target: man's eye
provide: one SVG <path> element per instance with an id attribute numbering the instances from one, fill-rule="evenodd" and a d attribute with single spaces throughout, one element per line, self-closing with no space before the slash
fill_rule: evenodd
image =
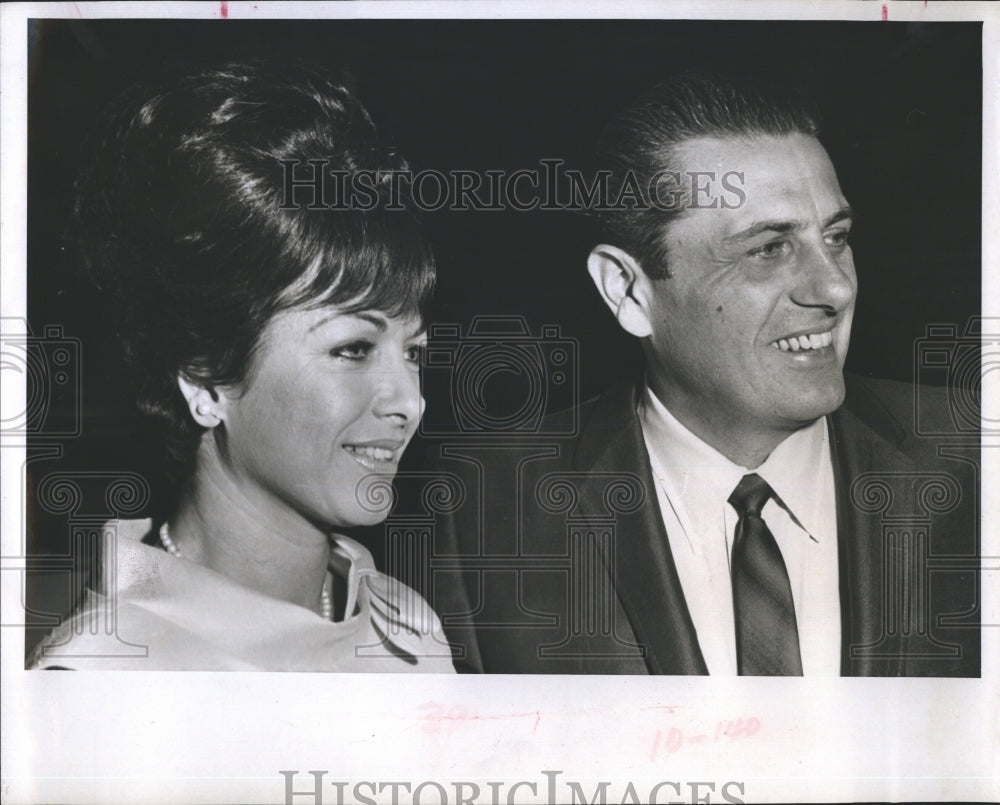
<path id="1" fill-rule="evenodd" d="M 826 242 L 831 246 L 835 248 L 841 249 L 849 245 L 850 233 L 848 230 L 836 230 L 836 231 L 829 233 L 825 236 Z"/>
<path id="2" fill-rule="evenodd" d="M 791 247 L 788 241 L 781 240 L 768 243 L 753 249 L 748 253 L 749 257 L 768 259 L 773 259 L 787 254 Z"/>
<path id="3" fill-rule="evenodd" d="M 331 349 L 330 353 L 333 357 L 346 359 L 352 361 L 363 361 L 368 355 L 374 346 L 371 342 L 361 340 Z"/>

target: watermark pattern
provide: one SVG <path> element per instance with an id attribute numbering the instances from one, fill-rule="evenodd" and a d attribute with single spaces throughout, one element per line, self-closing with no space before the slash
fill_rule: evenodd
<path id="1" fill-rule="evenodd" d="M 46 603 L 36 606 L 32 605 L 28 579 L 30 575 L 54 577 L 64 605 L 58 608 L 62 611 L 75 600 L 73 596 L 79 585 L 70 578 L 78 569 L 78 558 L 69 550 L 69 546 L 57 555 L 42 557 L 30 554 L 27 538 L 35 496 L 32 465 L 62 457 L 63 451 L 60 445 L 52 445 L 37 450 L 21 464 L 19 499 L 23 502 L 19 526 L 21 537 L 20 552 L 14 555 L 4 555 L 0 561 L 0 572 L 5 586 L 17 586 L 20 590 L 21 612 L 5 610 L 0 625 L 20 627 L 34 626 L 49 628 L 57 626 L 60 620 L 60 615 L 51 611 Z"/>
<path id="2" fill-rule="evenodd" d="M 328 770 L 279 770 L 284 782 L 284 805 L 344 805 L 348 803 L 363 803 L 367 805 L 389 802 L 393 805 L 512 805 L 519 802 L 535 801 L 541 796 L 544 802 L 572 805 L 607 805 L 611 803 L 643 803 L 650 805 L 661 803 L 727 803 L 741 805 L 745 802 L 746 787 L 743 781 L 695 781 L 663 780 L 651 783 L 638 783 L 631 781 L 605 781 L 587 782 L 562 778 L 565 772 L 559 770 L 540 770 L 538 779 L 478 783 L 471 781 L 351 781 L 327 779 Z"/>
<path id="3" fill-rule="evenodd" d="M 931 583 L 934 572 L 969 572 L 969 561 L 961 559 L 931 556 L 932 518 L 954 511 L 962 501 L 963 491 L 955 477 L 942 473 L 921 473 L 882 472 L 863 474 L 851 486 L 851 502 L 861 511 L 877 515 L 881 524 L 881 535 L 872 535 L 873 539 L 882 538 L 882 633 L 874 643 L 851 646 L 851 658 L 924 659 L 961 657 L 961 645 L 940 641 L 932 632 L 931 607 L 932 594 Z M 906 644 L 905 653 L 900 652 L 901 639 Z"/>
<path id="4" fill-rule="evenodd" d="M 478 610 L 484 602 L 517 600 L 516 610 L 497 622 L 483 617 L 476 622 L 480 628 L 554 628 L 560 637 L 539 646 L 540 658 L 643 656 L 643 648 L 617 633 L 615 616 L 616 517 L 634 512 L 645 503 L 647 493 L 639 477 L 632 474 L 559 473 L 545 475 L 529 494 L 527 504 L 541 509 L 561 524 L 566 549 L 560 554 L 540 556 L 518 541 L 523 529 L 509 523 L 512 542 L 499 545 L 493 540 L 475 556 L 457 556 L 438 549 L 437 520 L 452 515 L 470 501 L 483 501 L 485 495 L 520 496 L 524 480 L 498 486 L 487 482 L 482 472 L 473 491 L 458 474 L 443 472 L 402 472 L 393 477 L 366 476 L 356 487 L 359 504 L 373 511 L 392 510 L 383 524 L 390 595 L 399 616 L 396 630 L 405 629 L 405 623 L 427 623 L 432 614 L 427 601 L 399 580 L 408 579 L 417 589 L 432 592 L 438 583 L 447 583 L 458 574 L 473 574 L 479 595 Z M 560 605 L 549 611 L 541 611 L 523 601 L 522 592 L 545 577 L 566 592 Z M 482 459 L 491 451 L 518 450 L 508 444 L 454 446 L 450 454 L 470 462 L 482 471 L 488 463 Z M 554 455 L 551 446 L 541 449 L 525 446 L 521 453 L 524 463 Z M 597 490 L 601 508 L 579 506 L 583 485 L 589 495 Z M 465 646 L 459 643 L 442 647 L 442 653 L 465 660 Z M 440 612 L 446 626 L 472 614 L 467 612 Z M 377 647 L 358 647 L 358 657 Z M 400 500 L 409 502 L 407 507 L 398 506 Z"/>
<path id="5" fill-rule="evenodd" d="M 391 476 L 365 476 L 355 488 L 359 504 L 374 513 L 392 509 L 383 524 L 385 542 L 387 598 L 394 613 L 381 628 L 380 641 L 376 644 L 355 646 L 355 657 L 380 656 L 387 642 L 398 642 L 414 624 L 419 624 L 427 632 L 436 615 L 427 600 L 402 580 L 414 581 L 417 589 L 427 590 L 431 588 L 435 526 L 438 517 L 452 513 L 465 502 L 466 490 L 463 481 L 455 474 L 414 471 L 404 471 Z M 420 650 L 419 657 L 453 657 L 453 647 L 446 642 L 437 642 L 431 652 Z M 400 499 L 415 503 L 405 509 L 397 506 Z M 460 656 L 463 647 L 455 646 Z"/>
<path id="6" fill-rule="evenodd" d="M 635 513 L 647 501 L 648 493 L 640 477 L 632 473 L 543 472 L 540 468 L 560 453 L 557 445 L 518 445 L 495 443 L 451 444 L 442 449 L 446 457 L 462 462 L 476 477 L 469 502 L 476 515 L 478 537 L 478 549 L 459 556 L 435 555 L 428 558 L 433 574 L 443 583 L 464 573 L 473 611 L 440 613 L 446 627 L 473 615 L 479 631 L 514 629 L 534 632 L 538 659 L 556 661 L 591 657 L 604 659 L 644 657 L 645 648 L 634 641 L 620 617 L 615 586 L 621 541 L 617 530 L 620 519 Z M 487 521 L 485 513 L 506 508 L 517 513 L 514 520 Z M 536 525 L 547 535 L 546 543 L 536 541 Z M 496 470 L 498 456 L 511 471 Z"/>
<path id="7" fill-rule="evenodd" d="M 82 435 L 82 347 L 80 339 L 67 335 L 61 325 L 53 324 L 34 329 L 25 318 L 0 316 L 0 445 L 4 450 L 25 451 L 20 463 L 20 550 L 5 554 L 0 561 L 4 583 L 20 590 L 20 606 L 5 610 L 1 626 L 43 630 L 58 626 L 62 616 L 82 596 L 85 576 L 91 568 L 95 542 L 80 522 L 54 553 L 39 555 L 33 552 L 35 532 L 41 515 L 53 514 L 46 504 L 57 505 L 62 489 L 38 484 L 39 466 L 64 457 L 65 443 Z M 68 504 L 76 498 L 72 491 L 64 490 Z"/>
<path id="8" fill-rule="evenodd" d="M 469 498 L 450 524 L 463 556 L 426 555 L 433 581 L 461 576 L 468 599 L 468 612 L 439 612 L 446 627 L 475 627 L 485 666 L 504 661 L 500 648 L 509 640 L 531 643 L 540 671 L 610 667 L 585 662 L 614 656 L 616 669 L 638 669 L 651 649 L 645 625 L 631 614 L 643 604 L 615 587 L 623 573 L 636 573 L 634 550 L 647 550 L 635 537 L 646 538 L 662 519 L 643 481 L 640 453 L 622 436 L 629 425 L 610 409 L 586 408 L 588 434 L 581 434 L 581 403 L 575 398 L 565 413 L 525 419 L 504 431 L 502 422 L 451 414 L 457 433 L 440 432 L 439 453 L 446 467 L 466 476 Z M 916 349 L 924 368 L 937 373 L 945 388 L 914 387 L 916 426 L 900 454 L 880 454 L 874 463 L 843 454 L 838 460 L 838 530 L 848 575 L 843 673 L 906 675 L 977 675 L 984 565 L 978 541 L 980 461 L 974 423 L 982 392 L 968 390 L 997 345 L 981 333 L 994 331 L 977 319 L 964 329 L 935 330 Z M 483 386 L 492 366 L 513 365 L 511 355 L 523 342 L 464 338 L 455 327 L 440 365 L 448 370 L 453 409 L 484 407 Z M 524 396 L 526 411 L 546 412 L 544 374 L 554 363 L 531 351 L 536 393 Z M 614 442 L 614 454 L 588 452 L 580 464 L 581 435 L 587 435 L 589 452 Z M 456 382 L 457 367 L 467 361 L 461 372 L 477 382 Z M 606 475 L 597 466 L 634 470 Z M 526 653 L 516 661 L 531 665 Z M 601 464 L 589 464 L 599 454 Z"/>
<path id="9" fill-rule="evenodd" d="M 918 382 L 914 404 L 916 431 L 920 436 L 943 437 L 990 437 L 1000 434 L 1000 411 L 997 407 L 996 385 L 1000 370 L 1000 318 L 973 317 L 961 331 L 955 324 L 928 324 L 925 337 L 915 341 L 914 360 L 914 375 Z M 947 394 L 947 410 L 951 419 L 945 420 L 936 415 L 938 408 L 928 397 L 933 386 L 943 387 Z M 991 384 L 992 393 L 983 394 L 984 384 Z"/>
<path id="10" fill-rule="evenodd" d="M 576 433 L 575 407 L 579 400 L 578 342 L 562 335 L 558 326 L 544 325 L 539 336 L 531 335 L 526 320 L 519 316 L 481 316 L 475 318 L 467 335 L 457 324 L 434 324 L 429 330 L 429 343 L 424 356 L 423 373 L 425 385 L 437 383 L 451 390 L 437 410 L 427 410 L 420 426 L 420 432 L 426 436 L 553 435 Z M 506 401 L 500 409 L 490 399 L 491 384 L 502 385 L 505 389 L 516 388 L 516 398 Z M 561 419 L 548 416 L 561 410 L 566 414 Z"/>
<path id="11" fill-rule="evenodd" d="M 485 316 L 474 319 L 467 334 L 456 324 L 435 325 L 424 362 L 425 377 L 449 388 L 451 407 L 426 418 L 420 426 L 424 435 L 448 438 L 441 455 L 473 466 L 479 478 L 473 490 L 454 472 L 409 472 L 392 479 L 369 475 L 356 489 L 359 503 L 369 511 L 383 513 L 389 595 L 402 616 L 388 623 L 382 644 L 356 647 L 357 656 L 374 653 L 414 623 L 430 624 L 435 616 L 427 600 L 400 580 L 416 580 L 415 589 L 431 592 L 445 577 L 472 576 L 473 612 L 440 612 L 445 626 L 477 614 L 477 629 L 547 629 L 561 636 L 538 644 L 539 658 L 643 657 L 646 649 L 614 620 L 620 613 L 615 590 L 618 551 L 623 550 L 617 523 L 643 506 L 649 497 L 640 476 L 630 473 L 538 473 L 539 462 L 560 456 L 560 439 L 578 434 L 579 352 L 577 340 L 563 336 L 557 326 L 544 326 L 536 337 L 520 316 Z M 976 482 L 943 472 L 866 472 L 850 486 L 850 505 L 873 522 L 871 536 L 880 545 L 881 633 L 849 647 L 850 660 L 950 660 L 962 657 L 963 645 L 951 630 L 978 629 L 983 564 L 977 546 L 960 555 L 936 552 L 934 534 L 958 509 L 978 509 L 978 454 L 947 455 L 955 450 L 969 452 L 979 432 L 983 379 L 1000 364 L 1000 321 L 975 318 L 964 327 L 934 324 L 914 348 L 918 379 L 933 381 L 944 391 L 915 386 L 914 421 L 917 436 L 935 440 L 938 457 L 959 459 L 969 465 Z M 150 489 L 143 478 L 133 473 L 53 472 L 23 492 L 26 506 L 66 520 L 66 551 L 59 556 L 32 558 L 36 569 L 65 576 L 70 601 L 81 600 L 83 580 L 99 577 L 96 546 L 115 552 L 114 519 L 136 514 L 148 503 Z M 25 410 L 3 413 L 3 436 L 68 439 L 80 433 L 80 342 L 49 326 L 41 338 L 3 333 L 4 369 L 23 373 L 29 383 Z M 480 513 L 480 551 L 462 557 L 437 551 L 439 521 L 471 503 Z M 949 576 L 971 581 L 975 602 L 965 609 L 940 608 L 934 593 Z M 541 554 L 525 541 L 533 531 L 524 524 L 541 513 L 550 532 L 564 534 L 563 550 Z M 521 396 L 501 413 L 490 407 L 489 385 L 513 377 L 522 378 Z M 73 624 L 76 632 L 102 630 L 115 637 L 114 597 L 107 611 Z M 527 599 L 540 582 L 565 591 L 559 606 L 539 607 Z M 501 501 L 514 501 L 515 522 L 487 523 L 481 518 Z M 58 613 L 24 607 L 37 625 L 57 625 Z M 69 413 L 53 416 L 51 401 L 55 392 L 71 398 Z M 464 645 L 441 643 L 434 655 L 463 658 Z M 500 620 L 489 615 L 489 601 L 515 601 Z M 983 416 L 983 438 L 993 435 L 1000 418 Z M 404 511 L 397 508 L 399 486 L 406 488 L 403 499 L 420 502 Z M 5 556 L 3 570 L 26 574 L 24 560 L 15 567 Z M 512 473 L 504 475 L 493 458 L 502 452 Z M 130 656 L 143 649 L 119 639 L 120 650 Z M 113 566 L 104 584 L 114 590 Z"/>
<path id="12" fill-rule="evenodd" d="M 65 336 L 62 326 L 52 325 L 44 327 L 43 336 L 32 336 L 25 320 L 4 317 L 0 337 L 0 368 L 6 381 L 15 374 L 24 376 L 26 391 L 23 403 L 8 394 L 3 395 L 4 410 L 0 414 L 0 434 L 4 437 L 40 437 L 63 438 L 80 436 L 81 428 L 81 347 L 79 339 Z M 56 398 L 60 400 L 61 405 L 54 405 Z"/>
<path id="13" fill-rule="evenodd" d="M 535 488 L 535 499 L 547 513 L 564 516 L 569 555 L 568 582 L 568 632 L 565 639 L 555 644 L 539 646 L 540 657 L 570 657 L 595 656 L 591 639 L 602 638 L 618 646 L 624 656 L 642 655 L 642 646 L 618 635 L 615 628 L 616 594 L 613 584 L 616 577 L 616 520 L 618 516 L 635 512 L 645 503 L 646 493 L 642 480 L 633 474 L 559 473 L 544 476 Z M 580 507 L 581 487 L 603 503 L 596 511 L 592 506 L 586 511 Z M 596 656 L 607 656 L 606 650 Z"/>
<path id="14" fill-rule="evenodd" d="M 133 472 L 51 472 L 38 483 L 37 500 L 40 510 L 65 519 L 67 530 L 66 562 L 55 559 L 56 568 L 65 570 L 70 588 L 69 601 L 78 602 L 84 599 L 84 585 L 92 587 L 98 585 L 108 593 L 102 597 L 103 606 L 86 608 L 83 616 L 67 621 L 70 627 L 59 633 L 59 637 L 43 645 L 41 657 L 81 656 L 62 649 L 75 636 L 88 634 L 106 637 L 100 644 L 102 657 L 147 657 L 147 647 L 124 640 L 117 632 L 117 545 L 119 538 L 117 520 L 133 516 L 142 511 L 150 499 L 150 487 L 145 478 Z M 33 613 L 56 618 L 55 613 Z M 76 567 L 81 559 L 86 563 L 83 568 Z"/>
<path id="15" fill-rule="evenodd" d="M 339 159 L 283 160 L 283 208 L 370 211 L 380 207 L 391 212 L 404 210 L 408 201 L 424 212 L 450 211 L 471 212 L 510 211 L 518 212 L 547 211 L 610 212 L 632 210 L 676 211 L 682 208 L 735 209 L 746 203 L 745 174 L 741 171 L 661 171 L 646 179 L 630 171 L 613 184 L 609 170 L 600 170 L 587 174 L 580 170 L 565 167 L 564 159 L 541 158 L 536 166 L 511 170 L 383 170 L 365 169 L 348 171 L 332 167 Z"/>

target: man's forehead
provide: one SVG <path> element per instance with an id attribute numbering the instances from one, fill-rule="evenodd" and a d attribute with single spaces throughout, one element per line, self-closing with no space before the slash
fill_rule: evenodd
<path id="1" fill-rule="evenodd" d="M 815 169 L 821 165 L 832 169 L 832 164 L 824 148 L 816 137 L 802 133 L 795 132 L 784 135 L 752 134 L 728 137 L 707 136 L 690 138 L 679 143 L 675 151 L 679 162 L 686 170 L 702 170 L 759 172 L 763 173 L 770 169 L 788 166 L 790 156 L 800 170 L 807 167 Z"/>
<path id="2" fill-rule="evenodd" d="M 731 194 L 726 203 L 689 209 L 686 213 L 715 218 L 729 230 L 746 226 L 756 220 L 823 221 L 848 208 L 841 190 L 832 163 L 822 145 L 813 137 L 801 134 L 791 134 L 786 136 L 755 136 L 743 138 L 696 138 L 682 143 L 677 155 L 686 172 L 707 172 L 718 182 L 724 180 L 729 188 L 738 188 L 738 195 Z"/>

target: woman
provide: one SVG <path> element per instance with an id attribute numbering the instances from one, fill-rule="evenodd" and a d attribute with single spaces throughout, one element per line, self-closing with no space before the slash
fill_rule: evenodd
<path id="1" fill-rule="evenodd" d="M 376 571 L 370 552 L 340 531 L 384 520 L 392 497 L 384 493 L 422 414 L 418 369 L 435 269 L 407 199 L 391 189 L 391 172 L 407 168 L 402 159 L 380 146 L 372 121 L 349 91 L 305 70 L 242 64 L 193 74 L 159 92 L 134 93 L 107 119 L 79 181 L 75 217 L 85 263 L 101 290 L 111 296 L 128 364 L 135 371 L 140 409 L 165 425 L 170 465 L 180 482 L 176 507 L 167 522 L 113 521 L 105 529 L 104 572 L 77 612 L 43 642 L 31 663 L 36 667 L 158 670 L 453 671 L 437 617 L 413 591 Z M 368 172 L 364 197 L 331 201 L 313 185 L 302 186 L 319 171 Z"/>

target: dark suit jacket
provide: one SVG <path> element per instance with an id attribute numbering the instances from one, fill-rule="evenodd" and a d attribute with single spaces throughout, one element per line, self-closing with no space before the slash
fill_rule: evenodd
<path id="1" fill-rule="evenodd" d="M 442 468 L 464 485 L 463 505 L 436 523 L 431 596 L 454 647 L 459 670 L 499 673 L 550 673 L 703 674 L 707 672 L 671 555 L 636 412 L 636 390 L 618 387 L 578 408 L 575 431 L 571 437 L 459 440 L 440 446 Z M 911 676 L 978 676 L 980 672 L 978 569 L 979 478 L 978 439 L 955 435 L 943 391 L 851 377 L 845 404 L 830 417 L 836 484 L 842 620 L 842 675 Z M 919 404 L 919 434 L 914 423 Z"/>

